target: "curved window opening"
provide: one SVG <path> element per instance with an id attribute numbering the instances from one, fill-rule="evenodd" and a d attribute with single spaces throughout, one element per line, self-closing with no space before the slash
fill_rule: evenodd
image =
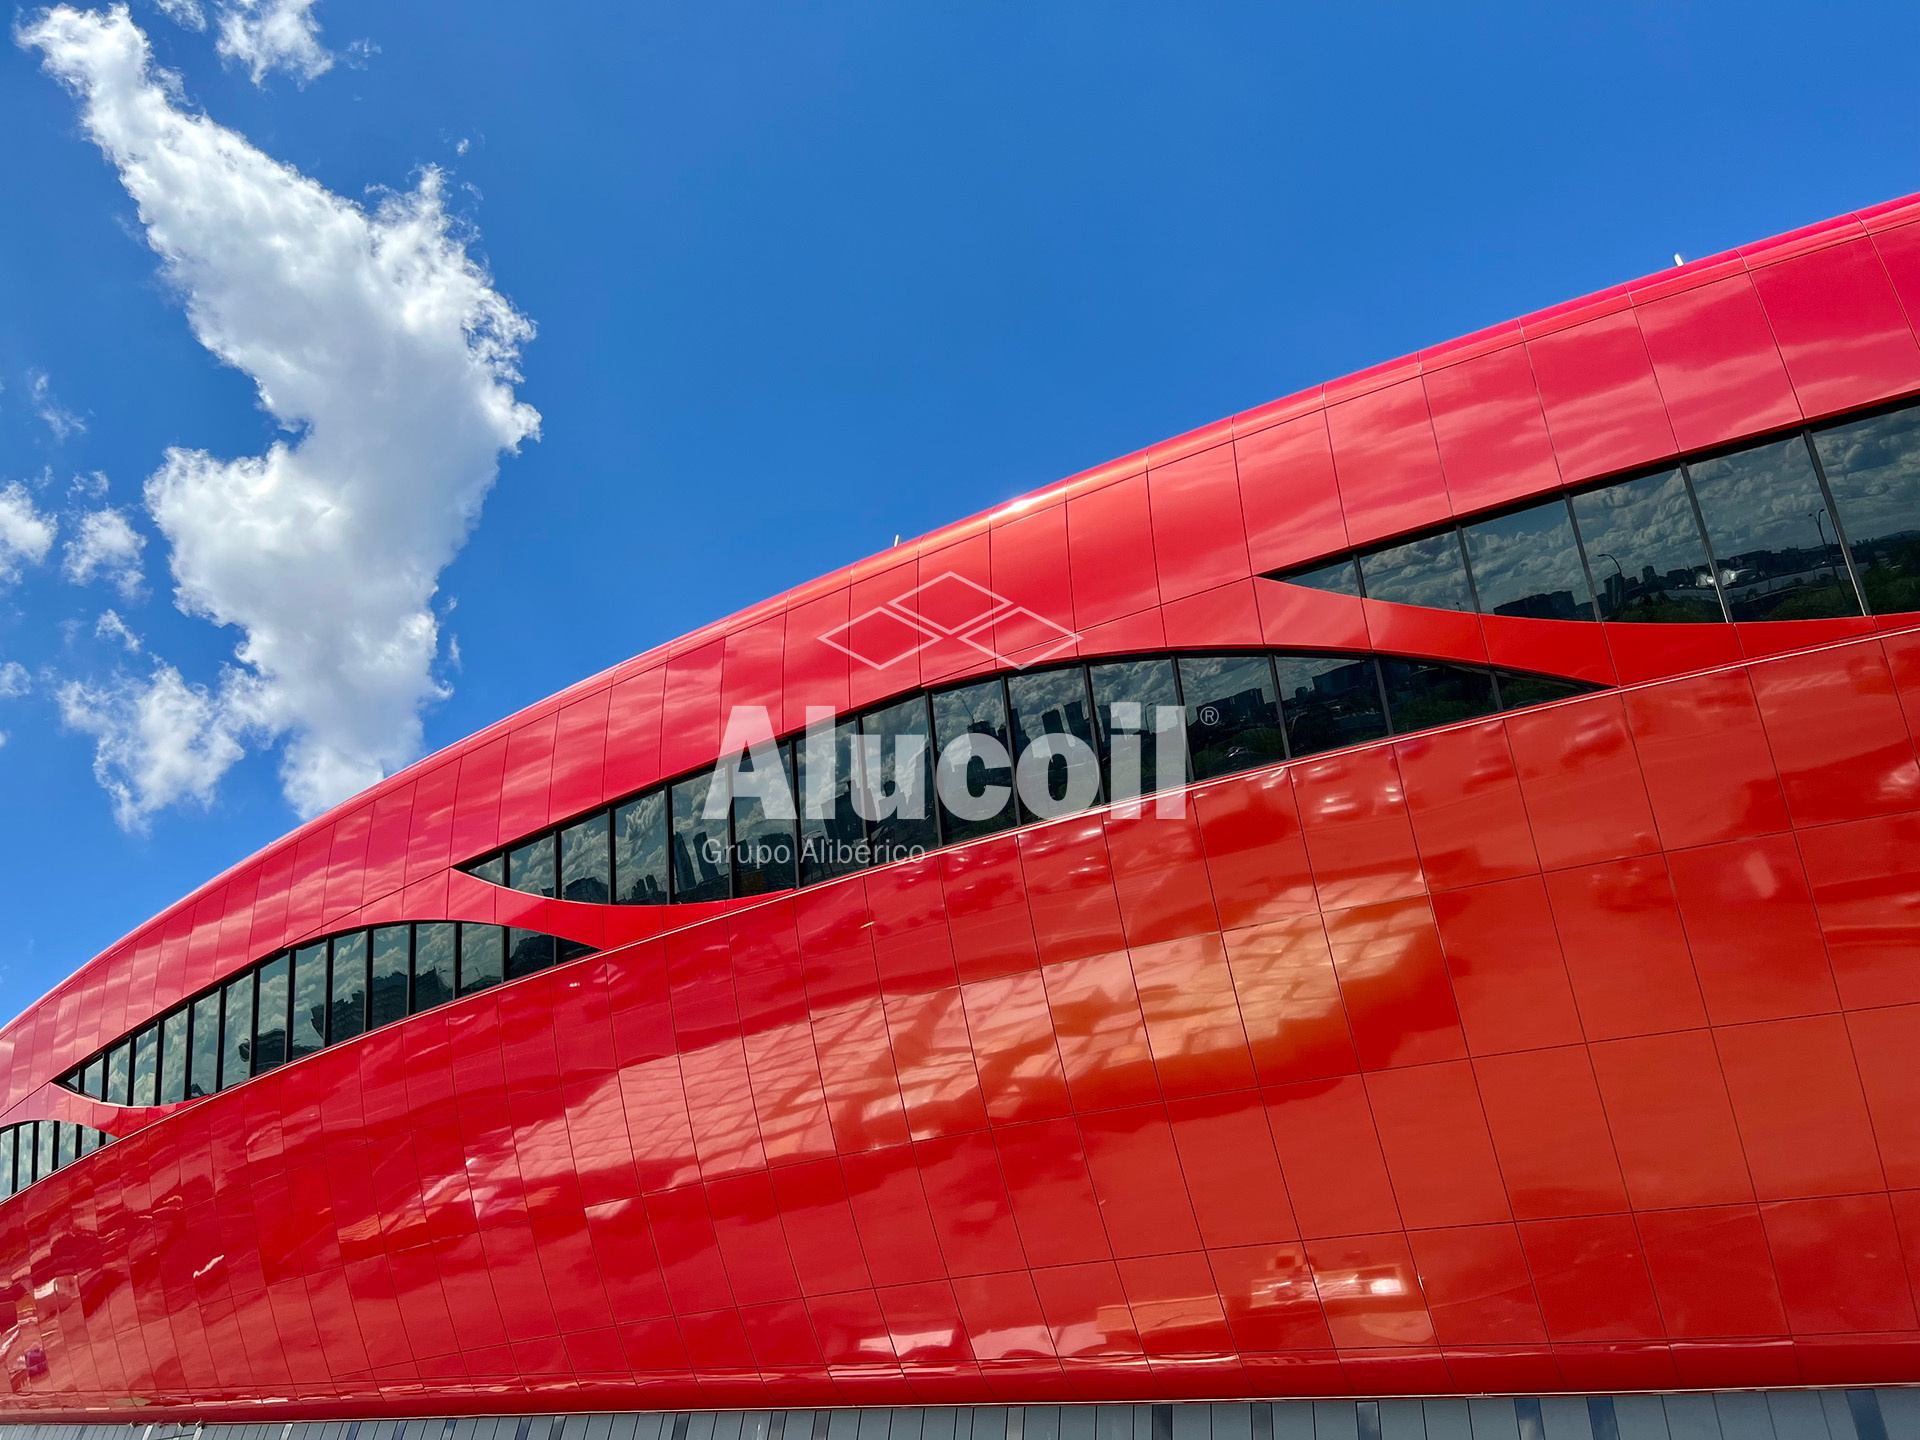
<path id="1" fill-rule="evenodd" d="M 167 1012 L 101 1050 L 55 1082 L 75 1093 L 113 1105 L 168 1105 L 222 1091 L 280 1065 L 476 991 L 595 952 L 593 947 L 532 930 L 480 924 L 424 921 L 357 929 L 274 954 L 171 1007 Z M 48 1144 L 57 1144 L 59 1132 L 50 1130 Z"/>
<path id="2" fill-rule="evenodd" d="M 1372 653 L 1242 651 L 1125 657 L 1047 667 L 917 692 L 742 753 L 736 780 L 726 759 L 459 867 L 479 880 L 551 896 L 556 852 L 563 897 L 592 903 L 683 904 L 743 898 L 806 886 L 1024 825 L 1334 749 L 1605 689 L 1571 679 Z M 1447 583 L 1468 593 L 1460 540 L 1421 551 L 1421 565 L 1458 571 Z"/>

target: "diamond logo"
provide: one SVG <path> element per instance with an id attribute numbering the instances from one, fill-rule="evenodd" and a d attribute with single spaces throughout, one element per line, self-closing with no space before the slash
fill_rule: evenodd
<path id="1" fill-rule="evenodd" d="M 883 606 L 868 612 L 816 638 L 874 670 L 884 670 L 920 652 L 940 637 L 910 617 L 899 614 Z"/>
<path id="2" fill-rule="evenodd" d="M 1080 638 L 1076 633 L 950 570 L 816 638 L 874 670 L 885 670 L 917 654 L 940 639 L 952 639 L 1001 664 L 1018 670 L 1046 661 L 1073 645 Z M 1024 657 L 1017 660 L 995 648 L 995 631 L 1007 625 L 1022 642 L 1014 647 Z"/>
<path id="3" fill-rule="evenodd" d="M 1006 609 L 1010 603 L 993 592 L 953 572 L 946 572 L 889 602 L 893 608 L 912 615 L 946 636 L 974 628 Z"/>

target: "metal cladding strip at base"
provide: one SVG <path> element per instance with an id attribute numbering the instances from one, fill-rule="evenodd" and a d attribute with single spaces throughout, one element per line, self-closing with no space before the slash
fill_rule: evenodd
<path id="1" fill-rule="evenodd" d="M 118 1424 L 0 1425 L 0 1440 L 1920 1440 L 1920 1389 L 1884 1389 L 1559 1396 L 1055 1406 L 615 1413 L 236 1424 L 179 1422 Z"/>

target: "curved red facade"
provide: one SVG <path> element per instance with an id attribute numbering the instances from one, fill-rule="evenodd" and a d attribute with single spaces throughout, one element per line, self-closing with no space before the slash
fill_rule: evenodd
<path id="1" fill-rule="evenodd" d="M 0 1203 L 0 1351 L 15 1411 L 79 1417 L 137 1403 L 205 1414 L 364 1415 L 606 1407 L 881 1404 L 1869 1384 L 1920 1375 L 1920 757 L 1920 598 L 1906 606 L 1905 542 L 1854 534 L 1906 475 L 1872 426 L 1920 391 L 1920 201 L 1906 200 L 1604 292 L 1212 425 L 880 555 L 624 664 L 407 769 L 220 877 L 86 965 L 2 1033 L 4 1125 L 71 1121 L 117 1137 Z M 1044 663 L 1267 652 L 1423 657 L 1499 674 L 1506 710 L 1451 722 L 1382 684 L 1398 732 L 1192 782 L 1171 815 L 1101 805 L 801 887 L 689 904 L 592 904 L 524 894 L 466 872 L 499 849 L 716 762 L 726 715 L 762 705 L 774 730 Z M 403 1017 L 197 1100 L 108 1105 L 59 1083 L 185 1000 L 306 941 L 409 921 L 513 926 L 594 952 Z M 1721 474 L 1778 453 L 1805 472 L 1814 530 L 1786 560 L 1711 553 L 1705 570 L 1624 556 L 1634 505 L 1713 540 L 1741 523 Z M 1492 605 L 1493 545 L 1563 493 L 1599 623 Z M 1467 556 L 1467 606 L 1381 599 L 1373 578 L 1429 542 Z M 907 597 L 948 576 L 994 599 L 941 616 Z M 1595 692 L 1557 700 L 1524 677 L 1569 676 Z"/>

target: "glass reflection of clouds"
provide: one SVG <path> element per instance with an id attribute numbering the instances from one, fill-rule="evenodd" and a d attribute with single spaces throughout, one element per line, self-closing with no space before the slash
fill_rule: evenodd
<path id="1" fill-rule="evenodd" d="M 1920 611 L 1920 405 L 1813 431 L 1814 446 L 1843 525 L 1846 543 L 1872 612 L 1880 614 Z"/>
<path id="2" fill-rule="evenodd" d="M 1557 497 L 1544 503 L 1463 527 L 1473 578 L 1483 613 L 1558 620 L 1591 620 L 1596 618 L 1589 584 L 1565 499 Z"/>
<path id="3" fill-rule="evenodd" d="M 1691 463 L 1687 471 L 1713 544 L 1715 561 L 1732 620 L 1744 621 L 1860 614 L 1860 608 L 1806 441 L 1799 435 Z"/>
<path id="4" fill-rule="evenodd" d="M 1573 496 L 1573 510 L 1595 578 L 1602 619 L 1613 622 L 1712 622 L 1724 619 L 1704 542 L 1683 475 L 1676 469 Z"/>
<path id="5" fill-rule="evenodd" d="M 1363 555 L 1359 563 L 1366 595 L 1371 599 L 1469 613 L 1475 609 L 1457 533 L 1451 528 L 1441 534 L 1425 537 Z"/>

